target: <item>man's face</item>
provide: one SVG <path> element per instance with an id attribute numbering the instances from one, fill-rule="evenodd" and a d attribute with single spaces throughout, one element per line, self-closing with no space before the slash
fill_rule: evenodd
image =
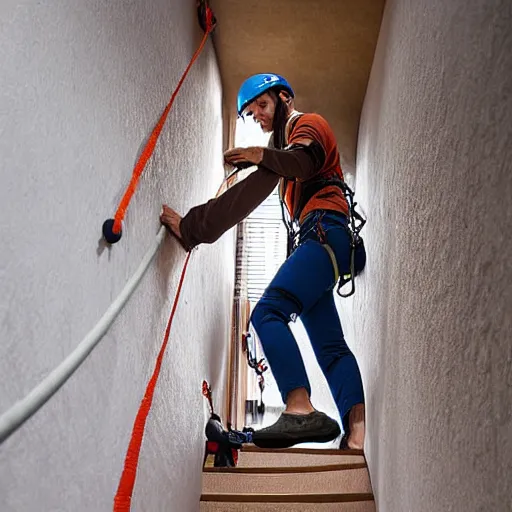
<path id="1" fill-rule="evenodd" d="M 243 112 L 243 116 L 253 116 L 254 120 L 259 124 L 263 132 L 267 133 L 272 131 L 273 122 L 276 103 L 273 97 L 269 93 L 264 93 L 246 107 Z"/>

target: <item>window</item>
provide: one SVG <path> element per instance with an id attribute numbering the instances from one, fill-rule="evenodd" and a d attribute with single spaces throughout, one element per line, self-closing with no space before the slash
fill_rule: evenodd
<path id="1" fill-rule="evenodd" d="M 235 286 L 235 299 L 239 307 L 248 299 L 251 312 L 286 257 L 287 243 L 287 232 L 282 220 L 282 215 L 277 186 L 272 194 L 243 221 L 239 225 L 237 235 L 236 275 Z M 245 121 L 239 119 L 236 127 L 235 146 L 244 147 L 257 145 L 266 147 L 269 136 L 262 133 L 260 128 L 251 118 Z M 265 373 L 265 385 L 264 400 L 266 407 L 264 422 L 269 424 L 276 420 L 283 407 L 277 386 L 270 370 Z M 254 372 L 249 369 L 247 376 L 247 393 L 246 412 L 248 406 L 255 412 L 255 401 L 259 401 L 260 393 Z M 252 338 L 258 359 L 264 356 L 261 346 L 251 327 Z M 248 414 L 244 424 L 254 426 L 261 423 L 262 419 Z M 241 326 L 242 330 L 247 326 Z"/>
<path id="2" fill-rule="evenodd" d="M 247 297 L 251 303 L 251 308 L 255 305 L 286 257 L 287 233 L 283 223 L 280 203 L 277 186 L 273 193 L 242 222 L 239 228 L 237 242 L 237 291 L 243 297 Z M 263 134 L 259 126 L 251 119 L 244 120 L 238 119 L 236 128 L 235 145 L 241 147 L 254 145 L 267 146 L 269 135 Z"/>

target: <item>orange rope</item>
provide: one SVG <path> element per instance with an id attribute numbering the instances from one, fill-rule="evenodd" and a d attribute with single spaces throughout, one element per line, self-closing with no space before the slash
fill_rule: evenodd
<path id="1" fill-rule="evenodd" d="M 122 227 L 122 222 L 129 204 L 137 186 L 140 177 L 145 167 L 147 162 L 152 155 L 158 139 L 165 123 L 168 114 L 181 87 L 189 71 L 201 52 L 205 45 L 209 35 L 215 27 L 213 13 L 208 6 L 206 9 L 206 30 L 202 40 L 180 80 L 157 124 L 153 130 L 134 168 L 131 180 L 119 205 L 115 215 L 112 230 L 115 234 L 120 234 Z"/>
<path id="2" fill-rule="evenodd" d="M 144 397 L 139 408 L 133 427 L 131 436 L 124 463 L 124 467 L 114 501 L 113 512 L 130 512 L 131 499 L 135 482 L 140 451 L 147 417 L 151 408 L 153 396 L 160 371 L 163 358 L 169 337 L 172 323 L 178 303 L 186 272 L 192 252 L 188 252 L 181 275 L 178 287 L 160 351 L 159 351 L 152 376 L 147 385 Z M 211 390 L 207 382 L 203 380 L 203 394 L 208 393 L 211 409 L 213 415 L 213 403 L 211 400 Z M 227 180 L 224 180 L 219 189 L 216 196 L 219 195 Z"/>
<path id="3" fill-rule="evenodd" d="M 178 287 L 160 351 L 159 351 L 152 376 L 147 385 L 144 397 L 142 401 L 134 423 L 121 477 L 116 495 L 114 499 L 114 505 L 113 512 L 130 512 L 131 499 L 135 482 L 140 451 L 147 417 L 149 413 L 165 350 L 168 343 L 169 336 L 172 323 L 178 303 L 186 272 L 192 252 L 188 252 L 181 275 Z M 209 400 L 213 415 L 213 403 L 211 397 L 211 389 L 206 381 L 203 381 L 203 393 Z M 226 183 L 226 178 L 219 188 L 216 196 L 218 196 Z"/>
<path id="4" fill-rule="evenodd" d="M 133 427 L 129 445 L 125 459 L 124 466 L 115 498 L 113 512 L 130 512 L 131 499 L 135 482 L 140 451 L 147 417 L 149 413 L 165 350 L 168 343 L 172 322 L 174 317 L 185 276 L 188 265 L 192 252 L 188 252 L 184 265 L 170 316 L 168 321 L 161 348 L 157 357 L 154 370 L 152 376 L 147 385 L 144 397 L 139 408 Z M 211 389 L 206 381 L 203 381 L 203 394 L 209 399 L 212 415 L 213 413 L 213 404 L 211 396 Z M 228 179 L 225 178 L 222 183 L 217 192 L 216 197 L 220 194 Z"/>
<path id="5" fill-rule="evenodd" d="M 135 419 L 129 444 L 125 458 L 123 470 L 114 500 L 113 512 L 129 512 L 137 471 L 140 452 L 147 418 L 150 410 L 164 355 L 168 342 L 171 328 L 190 258 L 193 253 L 189 252 L 185 261 L 171 312 L 166 328 L 163 341 L 157 357 L 153 373 L 147 385 L 146 390 Z M 122 223 L 128 206 L 136 188 L 139 179 L 147 162 L 153 153 L 155 146 L 177 94 L 193 64 L 197 59 L 205 45 L 208 37 L 215 27 L 215 19 L 210 8 L 206 6 L 205 16 L 206 26 L 205 34 L 198 48 L 194 54 L 171 98 L 149 138 L 135 166 L 131 180 L 115 214 L 112 231 L 118 235 L 121 231 Z"/>
<path id="6" fill-rule="evenodd" d="M 147 385 L 145 394 L 135 420 L 130 441 L 126 455 L 123 470 L 116 495 L 114 499 L 113 512 L 130 512 L 131 501 L 136 475 L 140 451 L 147 417 L 150 410 L 156 385 L 159 375 L 164 354 L 168 341 L 171 327 L 190 257 L 192 253 L 189 252 L 185 261 L 171 313 L 167 325 L 162 345 L 157 358 L 152 376 Z"/>

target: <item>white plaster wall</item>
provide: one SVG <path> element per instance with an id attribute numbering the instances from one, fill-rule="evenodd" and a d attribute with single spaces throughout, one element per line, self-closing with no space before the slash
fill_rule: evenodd
<path id="1" fill-rule="evenodd" d="M 185 213 L 190 207 L 213 196 L 223 177 L 221 87 L 215 56 L 210 41 L 190 73 L 172 109 L 155 154 L 146 169 L 127 215 L 123 239 L 109 250 L 100 243 L 102 221 L 112 215 L 128 183 L 139 152 L 202 37 L 193 0 L 104 0 L 47 2 L 3 0 L 0 5 L 0 335 L 0 412 L 4 411 L 54 369 L 96 323 L 136 269 L 159 229 L 159 212 L 163 201 Z M 48 404 L 0 447 L 0 511 L 110 511 L 133 423 L 163 336 L 186 253 L 171 239 L 167 239 L 140 285 L 119 318 L 86 362 Z M 227 234 L 220 243 L 194 251 L 144 437 L 132 508 L 138 511 L 198 511 L 206 408 L 200 385 L 204 377 L 211 383 L 217 408 L 224 413 L 226 343 L 229 335 L 233 278 L 233 237 Z"/>
<path id="2" fill-rule="evenodd" d="M 378 507 L 381 512 L 512 511 L 512 368 L 512 274 L 510 233 L 512 226 L 512 7 L 510 0 L 469 1 L 419 0 L 388 0 L 360 127 L 357 168 L 357 197 L 369 221 L 363 232 L 369 251 L 368 265 L 347 312 L 355 351 L 361 362 L 368 403 L 368 432 L 366 451 Z"/>

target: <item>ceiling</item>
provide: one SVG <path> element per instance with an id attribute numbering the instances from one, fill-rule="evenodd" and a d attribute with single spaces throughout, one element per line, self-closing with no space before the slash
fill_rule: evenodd
<path id="1" fill-rule="evenodd" d="M 382 16 L 384 0 L 209 0 L 217 20 L 217 25 L 213 37 L 219 63 L 224 91 L 225 111 L 228 142 L 233 140 L 234 123 L 236 119 L 236 94 L 243 80 L 252 74 L 267 72 L 282 74 L 291 83 L 296 95 L 296 108 L 303 112 L 316 112 L 326 117 L 336 134 L 342 156 L 342 161 L 347 172 L 354 169 L 358 126 Z"/>

